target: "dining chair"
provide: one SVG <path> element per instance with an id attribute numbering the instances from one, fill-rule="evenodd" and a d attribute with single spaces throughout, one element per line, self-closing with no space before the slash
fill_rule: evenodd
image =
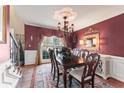
<path id="1" fill-rule="evenodd" d="M 81 49 L 76 48 L 75 47 L 72 51 L 73 56 L 79 56 L 80 50 Z"/>
<path id="2" fill-rule="evenodd" d="M 89 55 L 89 51 L 85 49 L 81 49 L 79 53 L 80 57 L 85 59 L 86 61 L 86 57 Z"/>
<path id="3" fill-rule="evenodd" d="M 54 55 L 53 56 L 54 50 L 53 49 L 49 49 L 49 55 L 51 62 L 51 73 L 53 73 L 53 81 L 55 78 L 55 72 L 56 74 L 55 68 Z"/>
<path id="4" fill-rule="evenodd" d="M 57 59 L 58 58 L 59 58 L 56 52 L 58 51 L 54 50 L 53 55 L 53 61 L 55 65 L 55 77 L 57 78 L 57 82 L 56 87 L 58 87 L 59 82 L 60 78 L 60 74 L 61 76 L 63 72 L 63 68 L 59 63 Z"/>
<path id="5" fill-rule="evenodd" d="M 49 49 L 48 52 L 51 62 L 51 74 L 53 70 L 53 59 L 52 54 L 53 50 L 51 49 Z"/>
<path id="6" fill-rule="evenodd" d="M 72 83 L 72 78 L 73 78 L 79 82 L 82 88 L 84 88 L 84 84 L 87 83 L 92 85 L 92 88 L 94 88 L 94 80 L 96 68 L 98 64 L 100 59 L 100 55 L 96 53 L 92 53 L 88 55 L 86 59 L 86 61 L 82 67 L 80 68 L 73 69 L 73 70 L 69 72 L 69 87 L 71 87 Z"/>
<path id="7" fill-rule="evenodd" d="M 60 64 L 59 63 L 58 61 L 60 60 L 61 61 L 66 62 L 70 61 L 70 57 L 68 57 L 72 55 L 69 53 L 71 53 L 69 49 L 64 50 L 66 49 L 63 50 L 65 51 L 58 52 L 58 53 L 57 55 L 57 50 L 55 49 L 53 54 L 54 58 L 53 57 L 55 65 L 55 69 L 57 81 L 56 87 L 58 87 L 60 78 L 60 75 L 63 75 L 64 71 L 64 67 Z M 69 68 L 67 71 L 67 74 L 70 70 Z"/>

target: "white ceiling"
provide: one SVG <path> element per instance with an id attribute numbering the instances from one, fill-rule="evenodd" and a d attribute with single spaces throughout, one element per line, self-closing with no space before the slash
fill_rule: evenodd
<path id="1" fill-rule="evenodd" d="M 103 5 L 67 5 L 69 6 L 65 5 L 64 6 L 62 5 L 16 5 L 15 7 L 14 5 L 17 15 L 21 17 L 21 18 L 24 22 L 26 24 L 30 24 L 39 26 L 44 27 L 53 28 L 54 30 L 57 26 L 58 21 L 54 19 L 54 12 L 58 10 L 60 10 L 64 7 L 69 7 L 73 9 L 77 14 L 77 15 L 74 21 L 73 22 L 75 25 L 75 30 L 78 30 L 83 28 L 97 23 L 110 18 L 118 15 L 124 13 L 124 5 L 109 5 L 111 6 Z"/>

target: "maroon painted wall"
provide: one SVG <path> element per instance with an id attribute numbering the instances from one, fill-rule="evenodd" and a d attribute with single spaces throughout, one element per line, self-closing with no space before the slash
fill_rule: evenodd
<path id="1" fill-rule="evenodd" d="M 79 38 L 79 40 L 83 38 L 84 33 L 83 35 L 83 33 L 87 31 L 90 27 L 95 29 L 99 31 L 100 35 L 100 50 L 99 52 L 103 54 L 113 55 L 117 56 L 121 56 L 124 57 L 124 14 L 122 14 L 118 16 L 112 18 L 99 23 L 93 25 L 80 30 L 76 32 L 75 32 Z M 78 42 L 77 46 L 78 48 L 82 48 L 84 47 L 80 46 L 79 41 Z"/>
<path id="2" fill-rule="evenodd" d="M 25 50 L 36 50 L 38 48 L 38 44 L 40 40 L 43 36 L 55 36 L 62 37 L 62 32 L 60 31 L 58 31 L 51 29 L 40 27 L 28 25 L 25 25 Z M 31 35 L 33 38 L 32 42 L 31 40 Z M 31 45 L 29 48 L 29 43 Z"/>

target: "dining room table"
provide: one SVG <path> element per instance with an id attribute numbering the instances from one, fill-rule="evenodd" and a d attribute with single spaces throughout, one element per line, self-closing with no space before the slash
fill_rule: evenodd
<path id="1" fill-rule="evenodd" d="M 64 58 L 63 60 L 63 56 L 61 54 L 58 54 L 57 58 L 56 56 L 56 59 L 59 65 L 61 65 L 63 68 L 63 76 L 64 88 L 67 88 L 67 78 L 68 70 L 74 68 L 79 67 L 84 65 L 85 61 L 85 59 L 84 58 L 73 55 L 72 55 L 68 58 Z"/>

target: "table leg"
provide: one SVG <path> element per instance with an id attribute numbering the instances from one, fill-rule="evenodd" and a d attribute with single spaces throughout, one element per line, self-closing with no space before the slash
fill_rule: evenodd
<path id="1" fill-rule="evenodd" d="M 64 84 L 64 88 L 67 88 L 67 70 L 64 70 L 63 77 Z"/>

